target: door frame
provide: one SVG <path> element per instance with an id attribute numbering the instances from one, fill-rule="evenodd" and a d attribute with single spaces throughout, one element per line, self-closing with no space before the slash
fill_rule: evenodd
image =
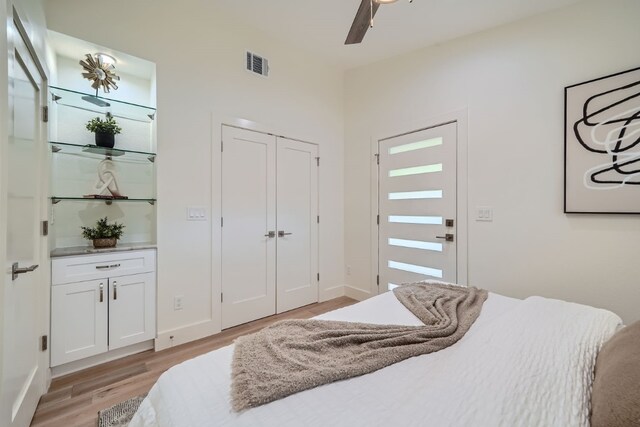
<path id="1" fill-rule="evenodd" d="M 287 136 L 287 130 L 277 126 L 269 125 L 234 116 L 229 116 L 213 111 L 211 124 L 212 140 L 211 153 L 212 157 L 210 182 L 212 183 L 211 194 L 211 234 L 212 238 L 211 269 L 212 276 L 211 291 L 212 291 L 210 328 L 212 331 L 209 335 L 221 332 L 222 322 L 221 304 L 222 280 L 222 230 L 220 226 L 222 217 L 222 126 L 228 126 L 270 135 L 309 144 L 316 145 L 318 149 L 318 157 L 322 157 L 321 144 L 303 139 Z M 321 270 L 321 223 L 319 223 L 317 247 L 318 259 L 318 270 Z M 320 169 L 318 169 L 318 212 L 320 216 L 322 207 L 320 202 L 321 188 L 321 180 Z M 318 283 L 318 301 L 322 301 L 322 272 L 319 273 L 321 279 Z"/>
<path id="2" fill-rule="evenodd" d="M 456 211 L 457 220 L 456 233 L 457 243 L 456 247 L 457 283 L 463 285 L 468 285 L 468 130 L 468 110 L 465 108 L 444 114 L 417 121 L 406 123 L 395 124 L 375 133 L 370 139 L 370 178 L 371 198 L 370 213 L 371 247 L 371 270 L 370 291 L 366 293 L 362 290 L 362 299 L 385 292 L 376 281 L 379 274 L 379 226 L 376 221 L 379 213 L 379 171 L 377 158 L 379 154 L 379 141 L 456 122 L 457 126 L 457 156 Z"/>

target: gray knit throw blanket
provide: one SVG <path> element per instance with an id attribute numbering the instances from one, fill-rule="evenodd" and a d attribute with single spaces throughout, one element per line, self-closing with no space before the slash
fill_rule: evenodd
<path id="1" fill-rule="evenodd" d="M 231 403 L 234 410 L 239 411 L 274 401 L 295 393 L 329 383 L 366 374 L 412 357 L 438 351 L 452 345 L 462 338 L 477 318 L 487 297 L 487 291 L 471 287 L 462 287 L 442 284 L 437 282 L 422 282 L 396 287 L 393 292 L 401 303 L 423 322 L 425 326 L 379 325 L 344 321 L 306 320 L 284 320 L 267 327 L 256 333 L 236 339 L 232 365 Z"/>

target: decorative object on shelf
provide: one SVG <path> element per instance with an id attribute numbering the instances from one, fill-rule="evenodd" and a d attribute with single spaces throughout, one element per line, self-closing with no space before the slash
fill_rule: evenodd
<path id="1" fill-rule="evenodd" d="M 85 60 L 80 60 L 79 63 L 83 68 L 85 72 L 81 73 L 83 77 L 94 82 L 90 86 L 96 90 L 96 96 L 98 96 L 98 91 L 101 86 L 105 93 L 109 93 L 111 88 L 117 91 L 118 87 L 115 81 L 120 81 L 120 77 L 115 74 L 115 67 L 113 63 L 104 61 L 105 54 L 96 54 L 95 58 L 92 54 L 85 54 Z"/>
<path id="2" fill-rule="evenodd" d="M 121 133 L 122 129 L 111 115 L 107 114 L 106 120 L 102 120 L 99 116 L 87 122 L 86 129 L 94 133 L 95 133 L 95 144 L 100 147 L 113 148 L 115 144 L 115 135 Z"/>
<path id="3" fill-rule="evenodd" d="M 85 195 L 84 198 L 107 199 L 127 199 L 128 197 L 121 194 L 117 182 L 115 171 L 115 166 L 113 162 L 110 158 L 101 161 L 98 166 L 98 178 L 94 186 L 95 194 Z M 107 191 L 111 194 L 109 195 L 103 194 Z"/>
<path id="4" fill-rule="evenodd" d="M 125 225 L 114 222 L 111 224 L 108 223 L 108 217 L 100 218 L 96 223 L 96 227 L 86 227 L 82 226 L 82 236 L 88 240 L 92 240 L 94 248 L 110 248 L 116 246 L 117 242 L 122 236 Z"/>
<path id="5" fill-rule="evenodd" d="M 626 71 L 566 87 L 565 92 L 565 198 L 564 213 L 640 214 L 640 142 L 637 129 L 640 125 L 640 68 Z"/>

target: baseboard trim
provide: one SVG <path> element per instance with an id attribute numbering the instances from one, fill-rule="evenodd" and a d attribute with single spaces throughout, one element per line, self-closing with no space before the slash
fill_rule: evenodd
<path id="1" fill-rule="evenodd" d="M 345 294 L 346 296 L 356 300 L 361 301 L 369 298 L 373 296 L 374 296 L 371 292 L 367 291 L 347 285 L 345 285 Z"/>
<path id="2" fill-rule="evenodd" d="M 179 345 L 207 337 L 221 332 L 220 327 L 211 319 L 159 332 L 155 342 L 155 350 L 159 351 Z M 323 302 L 340 297 L 345 295 L 345 285 L 339 285 L 333 287 L 321 290 L 319 297 L 319 302 Z"/>
<path id="3" fill-rule="evenodd" d="M 217 327 L 213 320 L 207 320 L 164 331 L 158 333 L 158 336 L 155 341 L 155 350 L 159 351 L 179 345 L 207 337 L 221 332 L 221 328 Z"/>
<path id="4" fill-rule="evenodd" d="M 345 285 L 339 285 L 333 287 L 322 290 L 319 298 L 319 302 L 323 302 L 340 297 L 345 295 Z"/>
<path id="5" fill-rule="evenodd" d="M 52 378 L 56 378 L 65 375 L 98 365 L 127 356 L 149 350 L 154 349 L 153 340 L 149 340 L 143 342 L 104 353 L 57 366 L 51 368 L 51 374 Z"/>

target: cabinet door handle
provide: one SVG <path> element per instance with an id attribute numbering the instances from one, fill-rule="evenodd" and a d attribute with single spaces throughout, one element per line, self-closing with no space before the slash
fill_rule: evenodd
<path id="1" fill-rule="evenodd" d="M 103 291 L 104 285 L 101 283 L 100 282 L 99 289 L 99 302 L 101 302 L 102 303 L 104 299 L 104 289 Z"/>
<path id="2" fill-rule="evenodd" d="M 114 300 L 117 300 L 117 282 L 114 281 L 113 286 L 113 290 Z"/>
<path id="3" fill-rule="evenodd" d="M 283 231 L 285 230 L 282 230 L 278 231 L 278 237 L 284 237 L 288 235 L 292 235 L 294 233 L 288 232 Z"/>
<path id="4" fill-rule="evenodd" d="M 95 268 L 100 270 L 103 269 L 115 268 L 120 267 L 121 264 L 117 263 L 119 264 L 103 265 L 95 266 Z"/>

